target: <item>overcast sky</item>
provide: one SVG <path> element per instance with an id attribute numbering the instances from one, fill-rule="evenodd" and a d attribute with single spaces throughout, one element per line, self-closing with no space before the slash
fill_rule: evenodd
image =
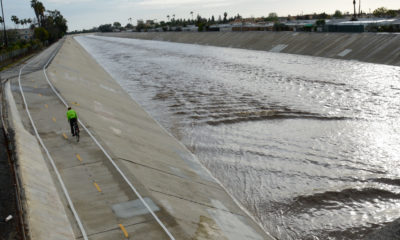
<path id="1" fill-rule="evenodd" d="M 210 17 L 214 15 L 216 19 L 225 12 L 229 13 L 227 17 L 239 14 L 245 17 L 252 17 L 266 16 L 271 12 L 275 12 L 280 16 L 314 13 L 315 12 L 320 13 L 321 12 L 332 13 L 337 9 L 343 12 L 347 11 L 352 12 L 353 7 L 352 0 L 240 0 L 41 0 L 47 10 L 59 10 L 68 22 L 69 31 L 75 30 L 79 30 L 84 28 L 88 29 L 101 24 L 110 23 L 117 21 L 124 25 L 128 23 L 128 19 L 132 17 L 134 25 L 138 19 L 157 19 L 157 21 L 167 20 L 166 16 L 175 14 L 175 18 L 191 18 L 190 12 L 193 11 L 195 17 L 198 13 L 203 17 Z M 34 18 L 34 13 L 30 6 L 30 0 L 3 0 L 4 12 L 7 26 L 12 27 L 14 26 L 10 19 L 13 14 L 20 18 Z M 365 12 L 369 12 L 379 7 L 383 6 L 392 9 L 400 9 L 400 0 L 361 0 L 361 9 Z"/>

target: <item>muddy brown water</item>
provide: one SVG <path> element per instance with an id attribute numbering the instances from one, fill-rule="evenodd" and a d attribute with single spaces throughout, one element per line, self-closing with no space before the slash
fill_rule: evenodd
<path id="1" fill-rule="evenodd" d="M 200 160 L 249 211 L 259 220 L 266 230 L 279 239 L 361 239 L 379 227 L 389 223 L 400 217 L 400 121 L 400 67 L 258 51 L 153 41 L 92 36 L 76 38 L 138 103 L 194 153 Z"/>

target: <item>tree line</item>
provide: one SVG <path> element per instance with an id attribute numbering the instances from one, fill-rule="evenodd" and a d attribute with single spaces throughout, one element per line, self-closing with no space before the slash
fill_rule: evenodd
<path id="1" fill-rule="evenodd" d="M 198 14 L 195 18 L 193 15 L 193 10 L 190 14 L 192 18 L 185 19 L 179 18 L 175 18 L 175 14 L 170 15 L 166 15 L 167 21 L 163 21 L 157 22 L 153 20 L 137 20 L 136 27 L 129 23 L 124 26 L 119 22 L 115 22 L 112 24 L 102 24 L 89 30 L 77 31 L 74 32 L 98 32 L 96 31 L 105 32 L 120 31 L 134 29 L 137 31 L 146 31 L 152 29 L 157 29 L 165 31 L 180 31 L 185 27 L 192 25 L 198 27 L 198 31 L 205 31 L 210 30 L 210 26 L 216 24 L 225 24 L 235 22 L 240 22 L 245 21 L 240 14 L 229 16 L 227 12 L 225 12 L 216 18 L 213 14 L 210 18 L 205 18 Z M 332 14 L 324 13 L 326 12 L 293 16 L 289 15 L 284 17 L 279 17 L 277 13 L 273 12 L 270 13 L 266 16 L 254 18 L 254 22 L 272 22 L 276 25 L 283 24 L 279 23 L 283 21 L 304 20 L 317 20 L 320 25 L 323 21 L 321 20 L 332 19 L 337 19 L 354 16 L 349 12 L 344 12 L 337 10 Z M 367 15 L 361 12 L 358 14 L 361 16 L 387 18 L 392 18 L 400 15 L 400 10 L 392 10 L 382 7 L 381 8 L 375 9 L 372 14 Z"/>
<path id="2" fill-rule="evenodd" d="M 34 24 L 35 37 L 43 42 L 48 41 L 51 43 L 56 41 L 64 36 L 68 30 L 67 21 L 63 16 L 58 10 L 46 10 L 42 2 L 35 0 L 31 0 L 31 6 L 33 9 L 36 17 L 37 23 L 37 28 Z"/>
<path id="3" fill-rule="evenodd" d="M 64 36 L 68 31 L 67 21 L 58 10 L 47 10 L 42 2 L 35 0 L 31 0 L 30 5 L 34 12 L 35 18 L 20 19 L 15 15 L 11 15 L 11 20 L 15 25 L 15 29 L 8 29 L 1 37 L 1 41 L 3 42 L 2 49 L 3 52 L 9 50 L 14 50 L 22 48 L 36 48 L 53 43 Z M 18 29 L 18 25 L 21 25 L 23 28 L 29 26 L 29 28 L 33 33 L 33 39 L 20 39 L 20 35 Z M 0 22 L 3 23 L 4 21 L 0 16 Z"/>

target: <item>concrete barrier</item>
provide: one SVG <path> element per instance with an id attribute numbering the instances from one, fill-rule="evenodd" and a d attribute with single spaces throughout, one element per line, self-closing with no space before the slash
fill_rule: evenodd
<path id="1" fill-rule="evenodd" d="M 6 82 L 5 93 L 8 105 L 8 120 L 12 127 L 15 133 L 15 137 L 16 153 L 18 161 L 18 174 L 21 181 L 23 192 L 23 200 L 25 215 L 25 221 L 27 225 L 29 238 L 33 240 L 51 239 L 58 240 L 70 240 L 75 238 L 72 228 L 65 211 L 64 207 L 43 156 L 39 145 L 35 137 L 25 129 L 12 94 L 9 82 Z"/>
<path id="2" fill-rule="evenodd" d="M 166 41 L 195 44 L 219 46 L 276 52 L 342 59 L 384 64 L 400 66 L 400 34 L 384 33 L 316 33 L 294 32 L 150 32 L 146 33 L 124 32 L 118 33 L 99 33 L 99 35 L 150 40 Z"/>

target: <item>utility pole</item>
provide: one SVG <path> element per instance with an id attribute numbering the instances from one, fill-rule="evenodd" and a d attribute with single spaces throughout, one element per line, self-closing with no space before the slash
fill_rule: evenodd
<path id="1" fill-rule="evenodd" d="M 361 0 L 359 0 L 359 17 L 361 17 Z"/>
<path id="2" fill-rule="evenodd" d="M 3 8 L 3 4 L 2 0 L 0 0 L 1 4 L 2 14 L 3 21 L 4 37 L 4 42 L 6 47 L 8 47 L 8 42 L 6 30 L 5 23 L 4 12 Z"/>
<path id="3" fill-rule="evenodd" d="M 353 16 L 352 21 L 357 21 L 356 12 L 356 0 L 353 0 L 354 11 L 354 15 Z"/>

